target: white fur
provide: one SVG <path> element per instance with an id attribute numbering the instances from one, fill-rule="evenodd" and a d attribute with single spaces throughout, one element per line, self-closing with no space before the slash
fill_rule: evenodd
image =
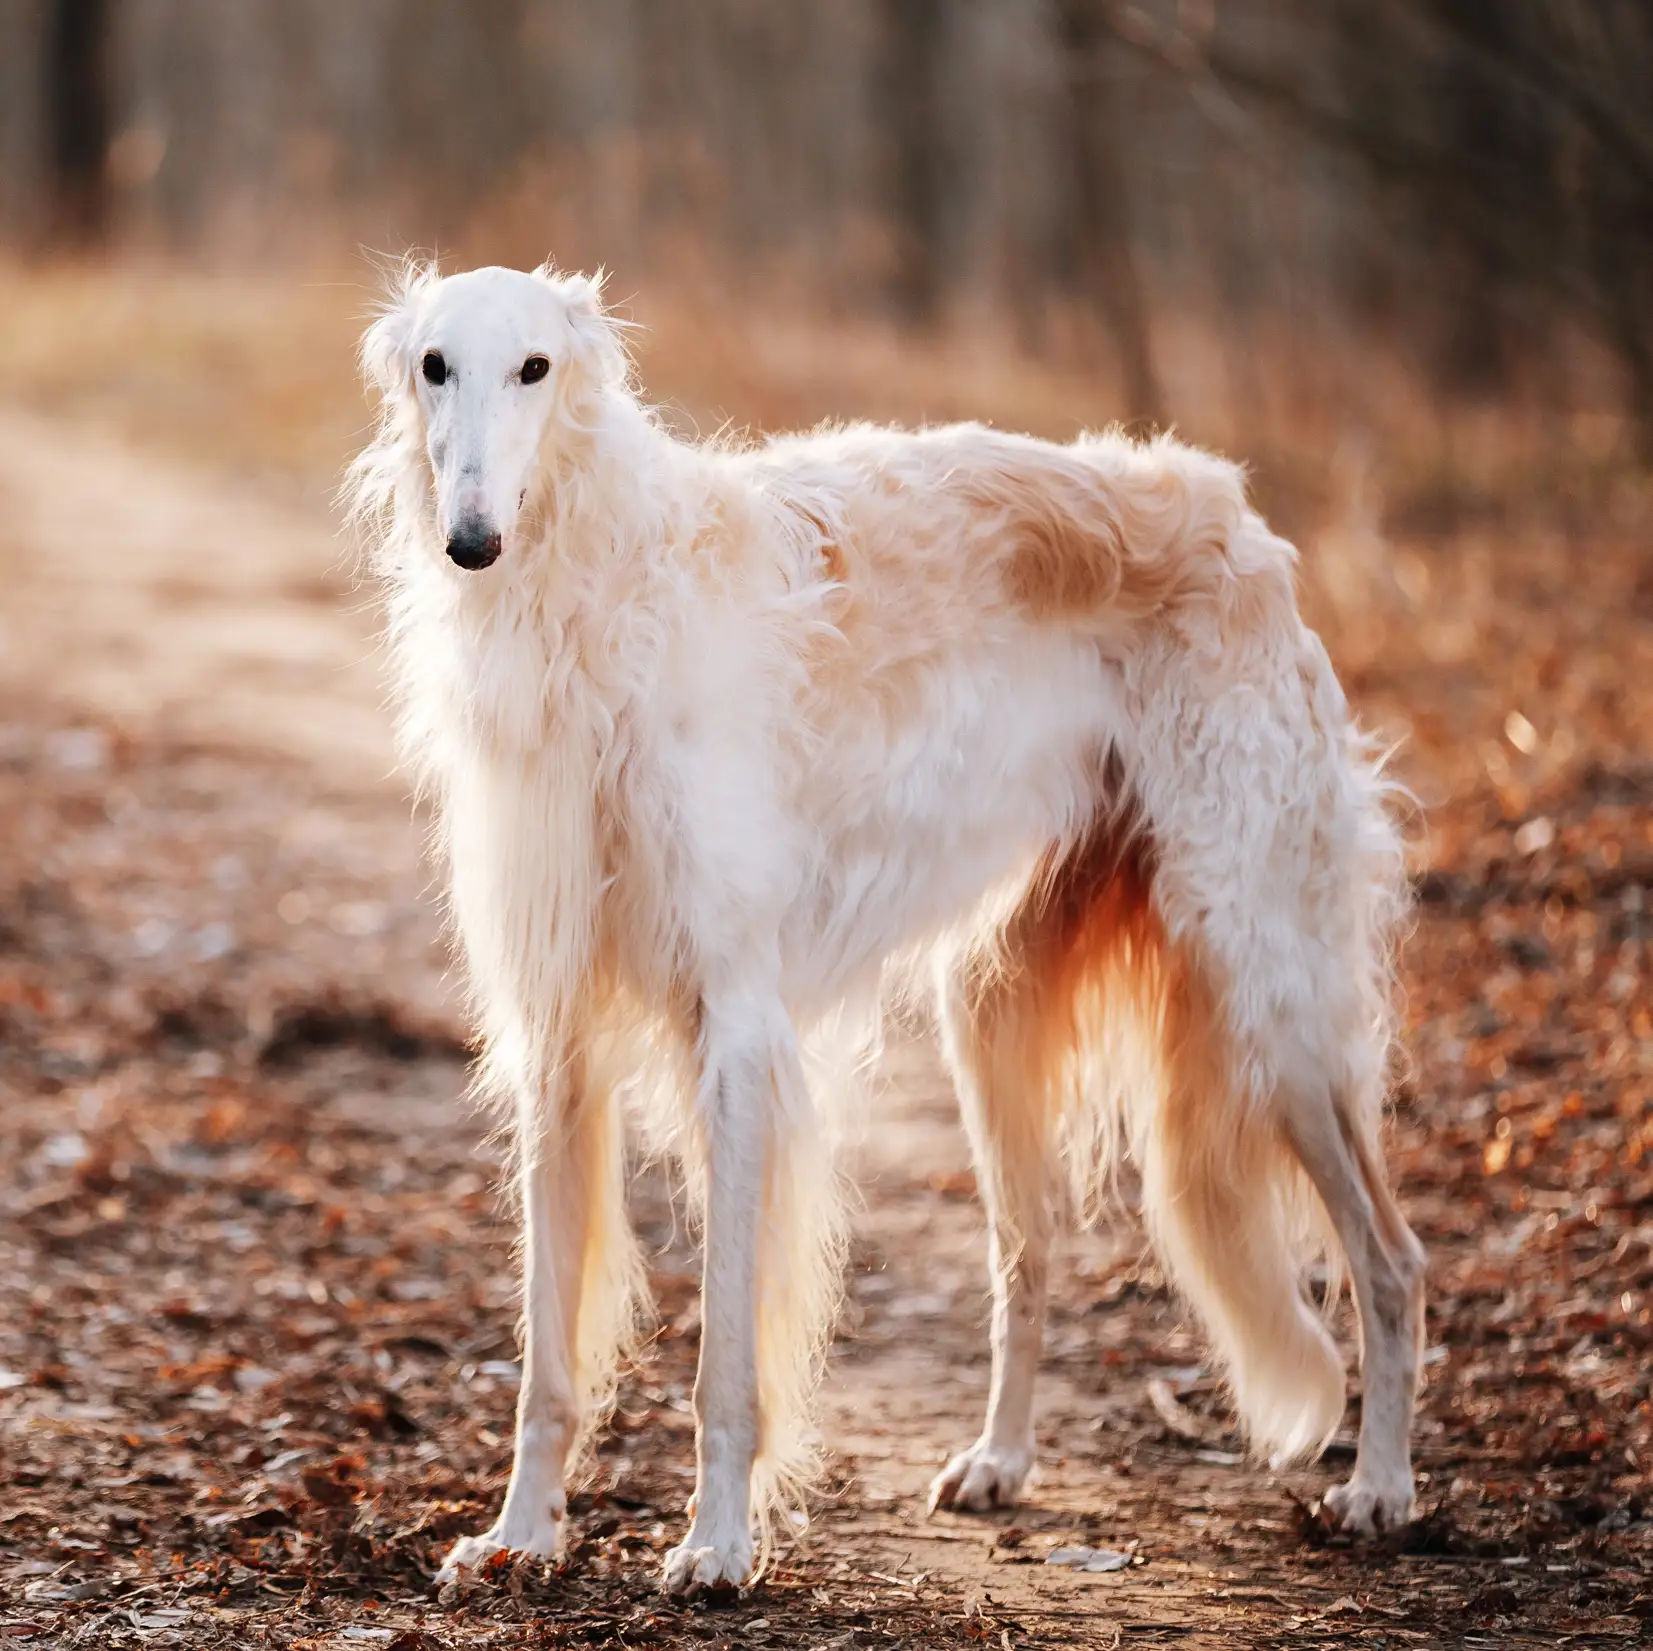
<path id="1" fill-rule="evenodd" d="M 1399 903 L 1399 856 L 1381 790 L 1322 650 L 1295 613 L 1291 552 L 1249 508 L 1234 467 L 1165 439 L 1140 446 L 1111 433 L 1061 447 L 970 425 L 913 432 L 853 426 L 742 447 L 675 440 L 634 395 L 617 327 L 589 279 L 490 268 L 450 278 L 413 268 L 364 341 L 364 367 L 383 396 L 379 434 L 353 468 L 354 502 L 385 584 L 406 754 L 432 795 L 492 1090 L 514 1101 L 527 1238 L 525 1368 L 513 1479 L 496 1526 L 454 1549 L 450 1569 L 500 1548 L 553 1552 L 565 1511 L 565 1463 L 604 1402 L 638 1301 L 638 1262 L 623 1211 L 620 1099 L 680 1153 L 704 1228 L 706 1260 L 693 1522 L 664 1579 L 680 1592 L 746 1579 L 775 1506 L 813 1467 L 807 1406 L 836 1305 L 842 1228 L 826 1109 L 801 1042 L 875 997 L 887 963 L 929 957 L 994 1232 L 994 1388 L 984 1436 L 937 1479 L 936 1501 L 971 1508 L 1014 1499 L 1032 1463 L 1032 1405 L 1049 1241 L 1067 1183 L 1088 1202 L 1119 1139 L 1138 1157 L 1150 1230 L 1211 1334 L 1257 1445 L 1290 1455 L 1316 1451 L 1342 1414 L 1343 1365 L 1300 1287 L 1305 1246 L 1330 1224 L 1352 1269 L 1366 1346 L 1366 1411 L 1355 1477 L 1338 1506 L 1361 1529 L 1407 1517 L 1422 1259 L 1384 1184 L 1376 1143 L 1390 1033 L 1388 946 Z M 463 572 L 443 549 L 465 513 L 501 536 L 495 565 Z M 426 383 L 420 361 L 440 349 L 448 382 Z M 551 362 L 541 383 L 519 378 L 531 354 Z"/>

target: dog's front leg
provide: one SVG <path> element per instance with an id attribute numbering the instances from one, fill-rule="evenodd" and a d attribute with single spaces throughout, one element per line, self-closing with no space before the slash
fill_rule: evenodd
<path id="1" fill-rule="evenodd" d="M 701 1347 L 695 1391 L 697 1473 L 690 1528 L 685 1540 L 666 1556 L 663 1583 L 668 1592 L 685 1594 L 746 1581 L 754 1562 L 749 1486 L 760 1433 L 757 1357 L 758 1235 L 763 1193 L 764 1161 L 774 1096 L 770 1016 L 749 1011 L 718 1016 L 706 1005 L 702 1031 L 699 1129 L 703 1139 L 706 1186 Z"/>
<path id="2" fill-rule="evenodd" d="M 565 1462 L 580 1423 L 574 1350 L 592 1178 L 591 1150 L 602 1120 L 592 1115 L 577 1071 L 565 1071 L 547 1085 L 545 1094 L 523 1099 L 518 1108 L 516 1151 L 524 1233 L 523 1379 L 518 1404 L 512 1471 L 502 1510 L 488 1531 L 462 1539 L 450 1550 L 438 1579 L 445 1581 L 503 1551 L 550 1558 L 559 1550 L 566 1511 Z"/>

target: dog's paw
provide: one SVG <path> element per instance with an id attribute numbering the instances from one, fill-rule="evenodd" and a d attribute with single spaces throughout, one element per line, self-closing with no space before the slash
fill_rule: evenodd
<path id="1" fill-rule="evenodd" d="M 1415 1515 L 1413 1484 L 1409 1473 L 1384 1476 L 1362 1473 L 1358 1468 L 1350 1481 L 1327 1490 L 1323 1500 L 1325 1510 L 1340 1528 L 1358 1536 L 1371 1536 L 1398 1529 L 1411 1522 Z"/>
<path id="2" fill-rule="evenodd" d="M 461 1538 L 449 1551 L 437 1576 L 438 1584 L 457 1580 L 462 1569 L 475 1571 L 499 1554 L 506 1553 L 527 1557 L 549 1559 L 556 1557 L 561 1547 L 562 1521 L 547 1517 L 536 1524 L 517 1531 L 502 1521 L 482 1534 Z"/>
<path id="3" fill-rule="evenodd" d="M 667 1553 L 662 1574 L 662 1588 L 668 1594 L 689 1599 L 705 1592 L 739 1587 L 751 1575 L 754 1561 L 754 1544 L 749 1533 L 736 1538 L 708 1542 L 692 1529 L 684 1542 Z"/>
<path id="4" fill-rule="evenodd" d="M 954 1456 L 930 1484 L 929 1509 L 933 1513 L 940 1509 L 983 1511 L 1016 1504 L 1032 1467 L 1034 1455 L 1031 1445 L 1014 1447 L 993 1446 L 983 1441 Z"/>

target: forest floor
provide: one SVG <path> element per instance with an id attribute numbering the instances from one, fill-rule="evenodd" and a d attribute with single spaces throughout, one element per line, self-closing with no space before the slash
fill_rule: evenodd
<path id="1" fill-rule="evenodd" d="M 1391 1156 L 1404 1207 L 1431 1252 L 1427 1371 L 1416 1441 L 1422 1518 L 1392 1538 L 1355 1544 L 1327 1528 L 1316 1497 L 1349 1469 L 1359 1401 L 1320 1467 L 1275 1474 L 1244 1460 L 1200 1345 L 1131 1224 L 1074 1238 L 1059 1266 L 1038 1417 L 1043 1470 L 1024 1506 L 989 1517 L 924 1515 L 929 1475 L 976 1431 L 986 1384 L 984 1242 L 963 1143 L 932 1057 L 910 1043 L 855 1158 L 864 1197 L 823 1414 L 832 1467 L 810 1525 L 749 1594 L 685 1606 L 657 1594 L 660 1555 L 680 1535 L 693 1458 L 688 1399 L 698 1338 L 694 1252 L 660 1173 L 639 1174 L 634 1205 L 652 1257 L 659 1324 L 573 1505 L 568 1559 L 432 1586 L 446 1544 L 489 1521 L 505 1483 L 517 1372 L 512 1247 L 486 1126 L 463 1103 L 467 1059 L 415 826 L 392 770 L 360 597 L 340 575 L 325 515 L 288 497 L 20 407 L 0 413 L 0 1346 L 0 1642 L 32 1646 L 629 1646 L 1592 1645 L 1653 1637 L 1653 911 L 1653 576 L 1646 486 L 1622 507 L 1507 518 L 1452 499 L 1425 501 L 1390 529 L 1393 580 L 1365 587 L 1382 632 L 1332 637 L 1356 702 L 1378 726 L 1405 732 L 1400 771 L 1429 808 L 1417 851 L 1418 920 L 1405 955 L 1411 1073 L 1397 1098 Z M 1125 1556 L 1106 1574 L 1047 1562 L 1077 1544 Z"/>

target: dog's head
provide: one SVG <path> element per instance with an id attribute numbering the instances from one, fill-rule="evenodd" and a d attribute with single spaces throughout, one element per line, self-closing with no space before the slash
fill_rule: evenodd
<path id="1" fill-rule="evenodd" d="M 602 308 L 599 279 L 558 275 L 548 266 L 529 273 L 493 266 L 444 278 L 431 271 L 414 271 L 362 340 L 362 370 L 383 396 L 401 400 L 421 435 L 429 465 L 436 525 L 447 555 L 458 567 L 474 571 L 489 567 L 511 543 L 540 474 L 546 445 L 577 440 L 598 416 L 603 393 L 624 383 L 627 369 L 617 322 Z"/>

